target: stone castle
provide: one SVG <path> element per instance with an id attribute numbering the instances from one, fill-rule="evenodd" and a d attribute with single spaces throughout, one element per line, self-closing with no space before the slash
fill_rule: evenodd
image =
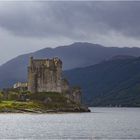
<path id="1" fill-rule="evenodd" d="M 47 59 L 34 59 L 32 56 L 30 59 L 28 70 L 28 89 L 31 93 L 48 92 L 57 92 L 61 94 L 62 93 L 66 95 L 69 98 L 76 102 L 80 103 L 81 101 L 81 92 L 79 88 L 70 88 L 68 81 L 62 77 L 62 62 L 59 58 Z"/>
<path id="2" fill-rule="evenodd" d="M 33 59 L 33 57 L 31 57 L 30 60 L 30 64 L 28 68 L 28 89 L 29 91 L 34 93 L 37 92 L 62 92 L 61 81 L 62 83 L 62 62 L 58 58 L 54 58 L 50 60 L 51 59 Z"/>

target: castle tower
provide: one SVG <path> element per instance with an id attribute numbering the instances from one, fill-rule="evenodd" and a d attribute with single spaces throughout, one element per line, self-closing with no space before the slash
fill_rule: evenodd
<path id="1" fill-rule="evenodd" d="M 40 92 L 57 92 L 61 93 L 62 91 L 62 62 L 61 60 L 57 58 L 49 59 L 35 59 L 32 57 L 31 56 L 28 70 L 28 90 L 33 93 Z"/>

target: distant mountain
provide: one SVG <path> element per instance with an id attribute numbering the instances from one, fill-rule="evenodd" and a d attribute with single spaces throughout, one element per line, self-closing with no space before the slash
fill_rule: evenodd
<path id="1" fill-rule="evenodd" d="M 111 58 L 107 60 L 118 60 L 121 59 L 119 60 L 124 59 L 135 58 L 135 56 L 125 55 L 116 55 L 118 56 L 114 56 Z"/>
<path id="2" fill-rule="evenodd" d="M 135 48 L 137 47 L 131 48 L 126 48 L 128 47 L 123 48 L 113 47 L 105 47 L 101 45 L 88 43 L 82 43 L 78 42 L 80 43 L 75 43 L 67 46 L 63 46 L 55 48 L 46 48 L 29 54 L 21 55 L 15 58 L 0 66 L 0 88 L 8 87 L 13 85 L 15 82 L 20 81 L 26 81 L 27 79 L 27 67 L 29 59 L 30 56 L 34 56 L 36 58 L 46 58 L 59 57 L 63 62 L 64 70 L 66 70 L 81 67 L 85 67 L 91 65 L 93 65 L 105 60 L 112 58 L 113 56 L 120 55 L 140 56 L 140 48 Z"/>
<path id="3" fill-rule="evenodd" d="M 140 57 L 138 58 L 117 59 L 105 61 L 95 65 L 83 68 L 73 69 L 74 70 L 65 71 L 65 75 L 69 80 L 71 84 L 81 86 L 83 89 L 84 96 L 83 97 L 83 101 L 88 104 L 92 106 L 139 106 L 140 108 Z"/>

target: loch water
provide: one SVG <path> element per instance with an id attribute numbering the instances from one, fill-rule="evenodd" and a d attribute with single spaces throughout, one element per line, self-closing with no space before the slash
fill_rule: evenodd
<path id="1" fill-rule="evenodd" d="M 0 114 L 0 139 L 27 139 L 25 140 L 37 139 L 42 140 L 40 139 L 47 140 L 53 139 L 56 140 L 105 140 L 125 140 L 123 139 L 129 140 L 140 139 L 140 108 L 93 108 L 95 107 L 91 108 L 91 113 L 71 113 L 49 114 Z"/>

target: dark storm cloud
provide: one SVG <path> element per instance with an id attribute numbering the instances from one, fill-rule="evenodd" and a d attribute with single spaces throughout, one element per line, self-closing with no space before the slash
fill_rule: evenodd
<path id="1" fill-rule="evenodd" d="M 127 2 L 15 2 L 7 3 L 3 2 L 0 6 L 0 26 L 5 29 L 16 35 L 32 37 L 46 37 L 50 38 L 55 37 L 65 37 L 73 39 L 86 38 L 91 38 L 97 34 L 101 34 L 104 35 L 110 32 L 115 32 L 120 33 L 126 36 L 137 38 L 140 38 L 140 2 L 132 2 Z"/>

